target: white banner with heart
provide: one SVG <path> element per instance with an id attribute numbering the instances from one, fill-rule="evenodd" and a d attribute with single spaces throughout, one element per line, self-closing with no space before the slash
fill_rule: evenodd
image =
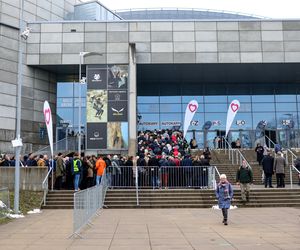
<path id="1" fill-rule="evenodd" d="M 185 139 L 186 133 L 194 116 L 198 108 L 198 102 L 195 100 L 191 100 L 188 104 L 186 108 L 184 124 L 184 128 L 183 135 Z"/>
<path id="2" fill-rule="evenodd" d="M 233 100 L 230 104 L 228 110 L 227 115 L 226 130 L 226 134 L 225 136 L 226 138 L 231 127 L 233 121 L 237 113 L 240 108 L 240 102 L 237 100 Z"/>
<path id="3" fill-rule="evenodd" d="M 45 121 L 47 128 L 48 137 L 51 151 L 52 158 L 53 156 L 53 127 L 51 111 L 48 101 L 45 101 L 44 103 L 43 110 Z"/>

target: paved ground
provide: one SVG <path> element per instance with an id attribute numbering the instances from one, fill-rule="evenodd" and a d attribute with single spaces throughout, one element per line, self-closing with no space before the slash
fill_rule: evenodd
<path id="1" fill-rule="evenodd" d="M 72 231 L 72 210 L 44 210 L 42 214 L 31 215 L 8 224 L 0 226 L 0 250 L 17 250 L 21 249 L 42 250 L 78 249 L 89 250 L 161 250 L 224 249 L 300 249 L 300 209 L 292 208 L 244 208 L 230 211 L 229 226 L 224 226 L 221 222 L 221 214 L 220 210 L 202 209 L 152 209 L 130 210 L 103 210 L 102 214 L 94 220 L 94 225 L 90 228 L 85 229 L 82 234 L 83 239 L 67 239 Z"/>

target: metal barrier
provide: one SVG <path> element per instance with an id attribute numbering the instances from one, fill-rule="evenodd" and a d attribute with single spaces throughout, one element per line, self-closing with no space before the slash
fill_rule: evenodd
<path id="1" fill-rule="evenodd" d="M 103 208 L 103 206 L 107 189 L 107 178 L 106 174 L 103 174 L 100 185 L 96 186 L 74 193 L 74 199 L 73 222 L 73 234 L 69 237 L 76 236 L 80 237 L 80 232 L 84 226 L 88 225 L 92 225 L 91 220 L 97 213 L 99 209 Z"/>
<path id="2" fill-rule="evenodd" d="M 152 189 L 161 188 L 213 188 L 212 182 L 214 173 L 213 172 L 214 166 L 160 166 L 162 167 L 154 166 L 142 166 L 132 167 L 122 166 L 118 168 L 112 167 L 111 166 L 106 168 L 107 172 L 108 184 L 109 187 L 126 188 L 154 188 Z"/>
<path id="3" fill-rule="evenodd" d="M 233 148 L 231 146 L 228 141 L 224 138 L 225 144 L 225 154 L 227 154 L 228 152 L 229 160 L 231 160 L 232 164 L 241 165 L 242 165 L 242 162 L 245 161 L 247 166 L 251 168 L 251 166 L 239 149 Z"/>
<path id="4" fill-rule="evenodd" d="M 289 165 L 290 182 L 290 186 L 292 190 L 293 186 L 293 171 L 297 173 L 298 177 L 300 174 L 300 172 L 294 165 L 295 160 L 298 158 L 294 153 L 294 152 L 289 149 L 287 149 L 286 152 L 285 157 L 286 155 L 286 160 L 288 167 Z"/>
<path id="5" fill-rule="evenodd" d="M 48 182 L 50 174 L 52 174 L 51 179 L 51 188 L 53 191 L 53 184 L 54 186 L 53 182 L 54 176 L 52 169 L 54 168 L 51 167 L 48 172 L 43 182 L 42 183 L 42 188 L 44 192 L 43 197 L 43 203 L 45 207 L 46 203 L 46 198 L 49 188 L 49 182 Z"/>
<path id="6" fill-rule="evenodd" d="M 5 217 L 7 212 L 9 211 L 10 207 L 10 206 L 9 189 L 6 187 L 2 187 L 4 188 L 0 188 L 0 217 Z"/>

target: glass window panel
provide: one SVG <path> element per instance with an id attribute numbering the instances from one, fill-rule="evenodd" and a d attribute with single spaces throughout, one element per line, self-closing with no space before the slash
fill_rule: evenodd
<path id="1" fill-rule="evenodd" d="M 274 95 L 252 95 L 252 102 L 264 102 L 262 103 L 269 102 L 274 102 Z"/>
<path id="2" fill-rule="evenodd" d="M 196 113 L 193 118 L 189 127 L 188 130 L 201 130 L 204 123 L 204 113 Z M 182 113 L 182 120 L 184 123 L 185 114 L 186 113 Z"/>
<path id="3" fill-rule="evenodd" d="M 159 103 L 159 97 L 157 96 L 138 96 L 137 99 L 138 104 L 143 103 Z"/>
<path id="4" fill-rule="evenodd" d="M 252 129 L 252 114 L 250 113 L 246 113 L 238 112 L 236 115 L 234 120 L 231 126 L 231 129 L 236 130 L 240 130 L 240 129 L 244 130 L 248 129 Z"/>
<path id="5" fill-rule="evenodd" d="M 71 108 L 61 108 L 57 107 L 57 116 L 59 117 L 60 123 L 69 123 L 69 127 L 72 127 L 73 125 L 73 109 Z"/>
<path id="6" fill-rule="evenodd" d="M 209 104 L 205 103 L 204 106 L 205 113 L 206 112 L 227 112 L 228 108 L 228 105 L 225 103 L 213 104 Z"/>
<path id="7" fill-rule="evenodd" d="M 251 104 L 252 103 L 240 103 L 240 107 L 239 112 L 251 112 L 252 109 Z"/>
<path id="8" fill-rule="evenodd" d="M 160 96 L 160 103 L 181 103 L 181 96 Z"/>
<path id="9" fill-rule="evenodd" d="M 202 96 L 182 96 L 182 103 L 188 104 L 191 100 L 195 100 L 199 103 L 203 103 L 204 99 L 204 97 Z"/>
<path id="10" fill-rule="evenodd" d="M 222 95 L 218 96 L 205 96 L 204 98 L 204 102 L 207 103 L 227 103 L 227 96 L 223 96 Z"/>
<path id="11" fill-rule="evenodd" d="M 296 95 L 275 95 L 275 101 L 278 102 L 296 102 Z"/>
<path id="12" fill-rule="evenodd" d="M 277 121 L 277 128 L 280 129 L 297 128 L 298 128 L 298 119 L 297 114 L 296 112 L 292 112 L 286 113 L 278 112 L 276 113 Z"/>
<path id="13" fill-rule="evenodd" d="M 57 97 L 73 97 L 74 93 L 73 95 L 73 83 L 58 82 L 57 85 Z"/>
<path id="14" fill-rule="evenodd" d="M 150 130 L 159 129 L 159 114 L 146 114 L 142 113 L 141 116 L 138 126 L 138 130 L 141 131 Z"/>
<path id="15" fill-rule="evenodd" d="M 158 113 L 159 111 L 159 104 L 139 104 L 138 107 L 138 112 L 141 113 Z"/>
<path id="16" fill-rule="evenodd" d="M 214 130 L 216 129 L 221 130 L 225 130 L 226 128 L 226 121 L 227 113 L 225 112 L 221 113 L 205 113 L 205 120 L 206 121 L 201 124 L 202 128 L 205 123 L 206 122 L 209 121 L 211 122 L 211 125 L 210 130 Z"/>
<path id="17" fill-rule="evenodd" d="M 253 129 L 257 129 L 258 126 L 261 121 L 265 121 L 263 122 L 266 123 L 265 129 L 276 129 L 276 121 L 275 112 L 268 112 L 266 113 L 253 113 Z"/>
<path id="18" fill-rule="evenodd" d="M 74 83 L 74 97 L 79 97 L 79 89 L 81 90 L 81 94 L 82 98 L 84 96 L 86 96 L 87 88 L 87 84 L 84 84 Z"/>
<path id="19" fill-rule="evenodd" d="M 296 103 L 276 103 L 276 110 L 277 112 L 280 111 L 278 112 L 283 111 L 287 111 L 287 113 L 291 112 L 292 111 L 297 111 Z"/>
<path id="20" fill-rule="evenodd" d="M 249 95 L 238 95 L 236 96 L 228 96 L 228 101 L 231 102 L 232 100 L 236 100 L 235 99 L 240 101 L 240 103 L 245 102 L 251 102 L 251 96 Z"/>
<path id="21" fill-rule="evenodd" d="M 275 112 L 275 104 L 273 103 L 253 103 L 252 106 L 253 112 L 259 112 L 268 111 Z"/>
<path id="22" fill-rule="evenodd" d="M 57 108 L 69 108 L 73 107 L 73 98 L 57 98 Z"/>
<path id="23" fill-rule="evenodd" d="M 181 112 L 181 104 L 160 104 L 160 112 L 167 112 L 165 113 L 172 112 Z"/>
<path id="24" fill-rule="evenodd" d="M 178 126 L 182 128 L 183 123 L 182 122 L 182 118 L 181 113 L 163 113 L 165 114 L 160 114 L 160 119 L 161 129 L 172 128 L 175 126 Z"/>
<path id="25" fill-rule="evenodd" d="M 81 99 L 81 106 L 82 108 L 86 107 L 86 99 L 87 98 L 83 97 Z M 74 107 L 79 107 L 79 98 L 74 98 Z"/>
<path id="26" fill-rule="evenodd" d="M 81 111 L 81 126 L 84 127 L 85 127 L 86 121 L 86 108 L 82 108 Z M 78 128 L 79 119 L 78 121 L 79 114 L 79 110 L 78 108 L 74 108 L 74 126 L 77 126 Z"/>

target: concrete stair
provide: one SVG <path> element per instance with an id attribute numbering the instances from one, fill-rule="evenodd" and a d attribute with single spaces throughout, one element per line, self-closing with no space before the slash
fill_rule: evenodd
<path id="1" fill-rule="evenodd" d="M 178 190 L 174 189 L 170 190 L 148 190 L 150 189 L 139 190 L 139 207 L 136 203 L 136 190 L 113 190 L 108 190 L 105 201 L 106 208 L 209 208 L 217 204 L 216 198 L 213 190 L 202 190 L 192 189 Z M 252 189 L 251 191 L 250 202 L 245 205 L 241 203 L 241 197 L 240 190 L 236 188 L 234 192 L 234 200 L 231 204 L 240 207 L 300 207 L 300 189 Z"/>
<path id="2" fill-rule="evenodd" d="M 53 191 L 49 191 L 46 198 L 46 206 L 42 205 L 42 209 L 73 209 L 74 205 L 74 191 L 68 190 L 57 190 Z"/>

